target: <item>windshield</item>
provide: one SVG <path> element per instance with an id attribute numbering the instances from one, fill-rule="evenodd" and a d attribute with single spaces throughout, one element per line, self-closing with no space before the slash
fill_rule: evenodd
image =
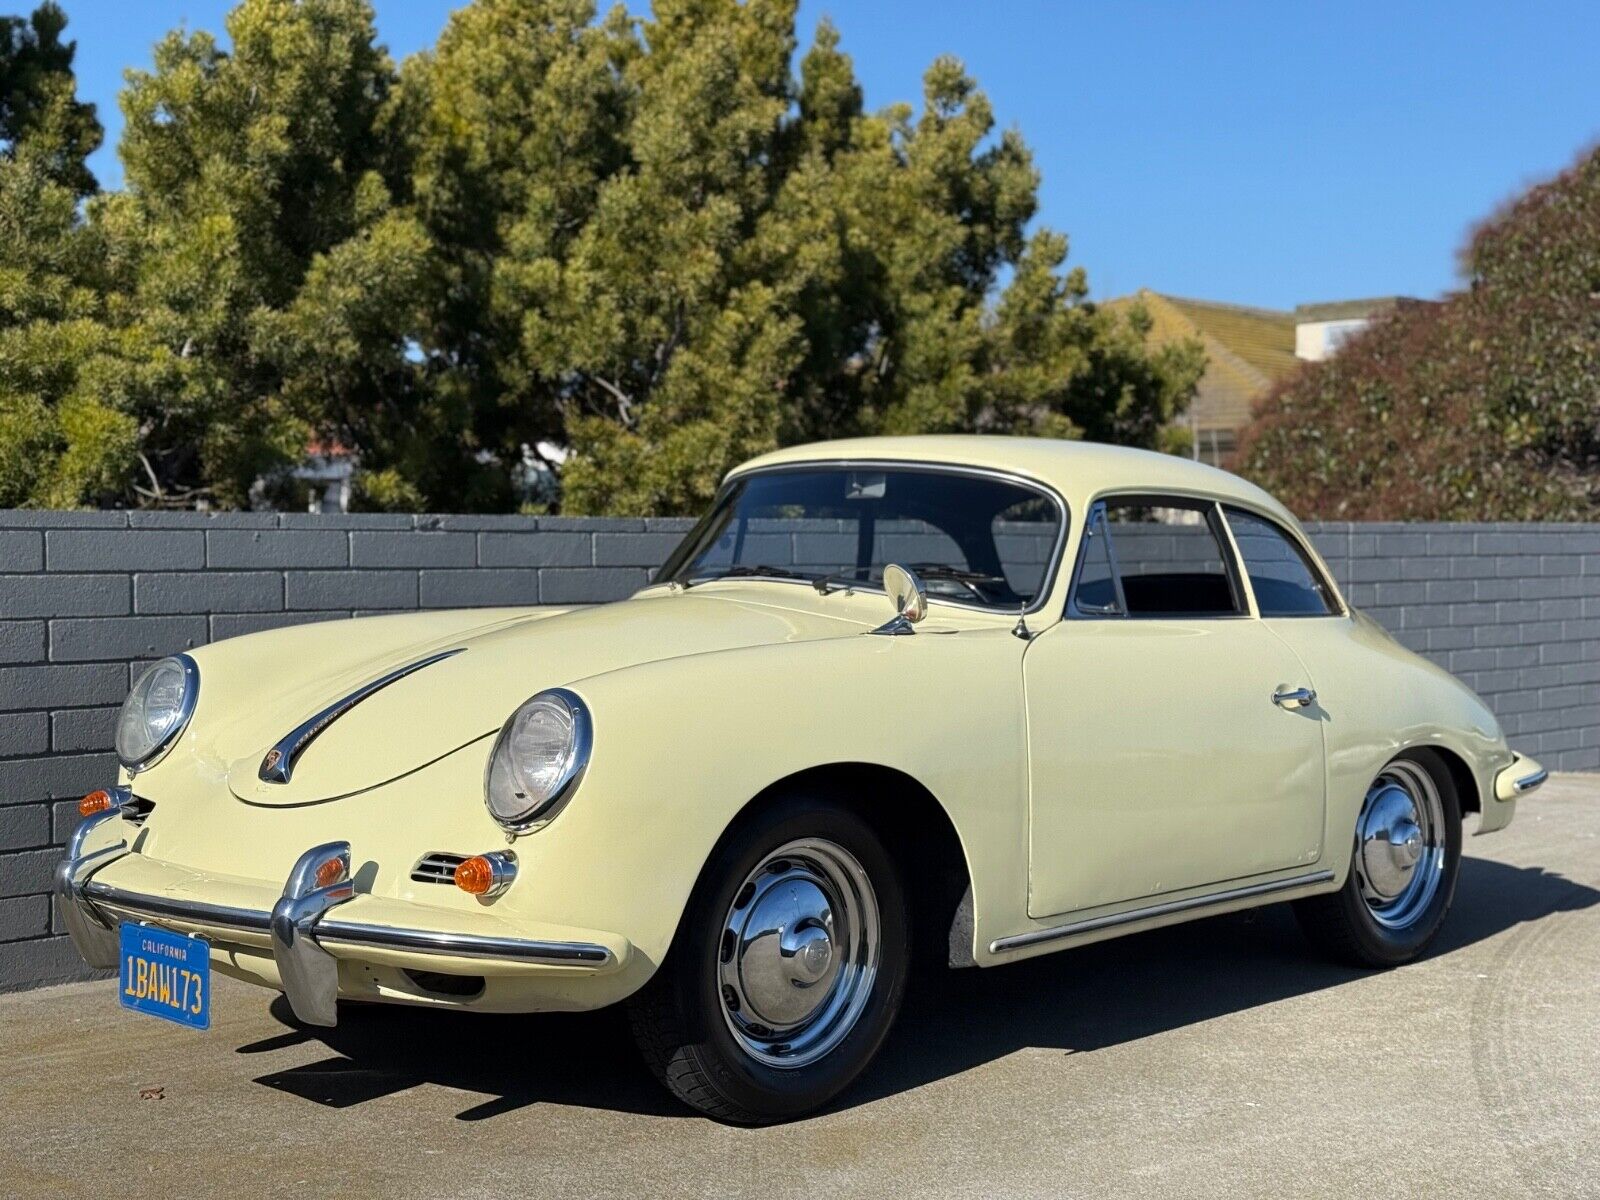
<path id="1" fill-rule="evenodd" d="M 932 598 L 991 608 L 1033 607 L 1041 598 L 1063 533 L 1061 505 L 1043 491 L 1005 478 L 930 467 L 809 467 L 760 472 L 735 481 L 662 567 L 655 581 L 692 585 L 718 578 L 773 578 L 808 583 L 823 591 L 850 586 L 880 586 L 884 566 L 894 562 L 918 572 Z"/>

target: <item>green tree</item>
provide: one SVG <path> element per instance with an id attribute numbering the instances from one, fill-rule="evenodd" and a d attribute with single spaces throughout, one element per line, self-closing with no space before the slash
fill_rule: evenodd
<path id="1" fill-rule="evenodd" d="M 84 217 L 80 199 L 96 187 L 84 161 L 102 139 L 92 106 L 77 101 L 71 66 L 75 44 L 61 41 L 66 19 L 54 4 L 44 4 L 28 20 L 0 18 L 0 246 L 7 247 L 0 263 L 0 505 L 68 506 L 117 496 L 134 452 L 137 431 L 131 419 L 103 401 L 100 385 L 116 352 L 115 338 L 104 322 L 107 283 L 102 241 Z"/>
<path id="2" fill-rule="evenodd" d="M 1594 520 L 1600 513 L 1600 252 L 1600 150 L 1594 150 L 1561 175 L 1526 192 L 1476 231 L 1462 256 L 1470 286 L 1437 304 L 1403 305 L 1341 348 L 1337 356 L 1304 370 L 1265 399 L 1240 444 L 1239 469 L 1284 497 L 1304 515 L 1333 519 L 1432 520 Z"/>
<path id="3" fill-rule="evenodd" d="M 206 32 L 169 34 L 123 92 L 125 190 L 75 207 L 69 157 L 92 142 L 69 132 L 79 108 L 59 86 L 54 108 L 28 103 L 9 182 L 0 179 L 0 216 L 23 242 L 0 332 L 18 348 L 0 367 L 0 489 L 33 502 L 246 503 L 291 500 L 287 471 L 311 441 L 336 442 L 360 453 L 363 505 L 503 510 L 521 443 L 566 442 L 563 505 L 571 512 L 680 512 L 699 509 L 730 465 L 782 443 L 860 433 L 977 430 L 1164 444 L 1200 370 L 1197 353 L 1144 351 L 1140 320 L 1093 306 L 1081 271 L 1065 271 L 1066 239 L 1033 224 L 1039 178 L 1020 134 L 996 131 L 988 100 L 953 58 L 929 68 L 920 112 L 902 104 L 871 114 L 835 30 L 824 24 L 796 68 L 796 0 L 657 0 L 648 19 L 596 12 L 590 0 L 476 0 L 453 14 L 436 47 L 396 71 L 378 44 L 365 0 L 244 0 L 227 16 L 228 51 Z M 60 23 L 43 22 L 29 45 L 59 45 Z"/>
<path id="4" fill-rule="evenodd" d="M 506 462 L 516 461 L 520 444 L 563 437 L 558 378 L 522 346 L 524 297 L 561 266 L 592 214 L 601 182 L 624 169 L 630 100 L 620 69 L 639 50 L 629 22 L 619 10 L 597 25 L 591 0 L 480 0 L 453 13 L 434 51 L 415 56 L 403 69 L 397 116 L 413 149 L 411 188 L 415 212 L 431 241 L 434 269 L 421 300 L 427 313 L 420 338 L 430 395 L 418 414 L 415 437 L 394 451 L 406 474 L 440 504 L 471 509 L 502 508 L 510 503 Z"/>
<path id="5" fill-rule="evenodd" d="M 836 32 L 824 23 L 795 76 L 794 0 L 664 0 L 635 25 L 616 12 L 597 25 L 587 4 L 549 0 L 480 0 L 455 15 L 435 54 L 407 68 L 405 79 L 416 136 L 416 202 L 450 269 L 428 339 L 443 407 L 467 434 L 460 444 L 502 462 L 518 442 L 562 433 L 574 452 L 562 479 L 569 512 L 688 512 L 702 506 L 730 465 L 781 443 L 858 433 L 975 430 L 1101 436 L 1159 446 L 1199 377 L 1198 352 L 1145 353 L 1135 322 L 1089 305 L 1082 273 L 1061 275 L 1066 241 L 1047 231 L 1025 236 L 1036 207 L 1037 174 L 1018 134 L 996 135 L 989 103 L 955 60 L 942 59 L 929 70 L 922 116 L 901 105 L 870 116 Z M 995 302 L 997 281 L 1009 270 L 1014 280 Z"/>
<path id="6" fill-rule="evenodd" d="M 420 497 L 385 474 L 381 449 L 407 421 L 418 374 L 404 352 L 416 296 L 426 279 L 426 239 L 394 197 L 405 179 L 404 150 L 386 131 L 394 68 L 375 39 L 371 7 L 362 0 L 245 0 L 227 17 L 228 53 L 208 33 L 170 34 L 156 47 L 153 70 L 130 71 L 122 102 L 126 124 L 120 148 L 128 187 L 103 208 L 103 223 L 124 268 L 115 313 L 141 354 L 117 399 L 140 420 L 145 471 L 160 499 L 204 495 L 225 506 L 246 503 L 252 484 L 297 461 L 312 438 L 377 449 L 371 482 L 396 503 L 413 504 Z"/>
<path id="7" fill-rule="evenodd" d="M 76 99 L 76 82 L 72 67 L 77 43 L 60 40 L 68 19 L 54 0 L 46 0 L 26 19 L 12 16 L 0 17 L 0 145 L 7 157 L 14 157 L 19 146 L 26 142 L 43 170 L 80 196 L 95 192 L 97 184 L 85 161 L 100 145 L 104 134 L 96 118 L 95 106 Z"/>

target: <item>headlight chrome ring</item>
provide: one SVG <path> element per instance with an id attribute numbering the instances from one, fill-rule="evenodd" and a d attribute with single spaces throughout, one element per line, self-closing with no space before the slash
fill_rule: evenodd
<path id="1" fill-rule="evenodd" d="M 198 700 L 200 677 L 198 666 L 188 654 L 179 654 L 159 660 L 144 671 L 135 682 L 118 715 L 115 737 L 115 747 L 120 763 L 131 774 L 148 769 L 160 761 L 176 742 L 192 717 Z M 161 714 L 153 722 L 151 709 L 154 702 Z"/>
<path id="2" fill-rule="evenodd" d="M 494 820 L 513 836 L 534 831 L 552 820 L 577 788 L 589 762 L 593 741 L 593 725 L 587 705 L 574 693 L 562 687 L 542 691 L 520 705 L 502 727 L 486 764 L 484 783 L 485 804 Z"/>

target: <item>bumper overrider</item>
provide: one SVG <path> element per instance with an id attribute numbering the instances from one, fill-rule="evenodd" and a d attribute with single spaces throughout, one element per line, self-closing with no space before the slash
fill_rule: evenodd
<path id="1" fill-rule="evenodd" d="M 66 928 L 86 964 L 102 970 L 118 966 L 120 921 L 135 921 L 242 947 L 269 946 L 283 990 L 298 1019 L 313 1025 L 335 1026 L 340 959 L 417 965 L 423 968 L 446 959 L 451 967 L 492 975 L 553 968 L 580 974 L 596 974 L 616 969 L 627 951 L 596 942 L 536 939 L 356 921 L 334 914 L 357 897 L 348 842 L 329 842 L 307 849 L 296 862 L 271 908 L 212 903 L 162 889 L 129 888 L 96 878 L 106 867 L 133 854 L 125 839 L 86 852 L 85 847 L 102 823 L 122 818 L 121 809 L 115 807 L 83 820 L 71 836 L 67 854 L 54 873 L 54 893 Z M 382 901 L 386 915 L 405 908 L 403 901 Z"/>
<path id="2" fill-rule="evenodd" d="M 1515 754 L 1511 763 L 1496 774 L 1494 789 L 1496 800 L 1503 803 L 1513 801 L 1538 789 L 1548 780 L 1548 771 L 1536 761 L 1521 754 Z"/>

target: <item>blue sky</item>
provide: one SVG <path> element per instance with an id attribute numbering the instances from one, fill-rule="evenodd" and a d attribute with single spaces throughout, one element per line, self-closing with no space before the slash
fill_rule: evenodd
<path id="1" fill-rule="evenodd" d="M 991 96 L 1000 124 L 1019 127 L 1043 171 L 1040 219 L 1072 237 L 1072 261 L 1087 268 L 1095 295 L 1107 297 L 1145 286 L 1175 294 L 1267 306 L 1386 294 L 1433 295 L 1456 284 L 1455 254 L 1472 224 L 1522 187 L 1563 167 L 1600 134 L 1600 24 L 1592 1 L 1564 3 L 1457 0 L 1453 3 L 1106 3 L 1084 0 L 801 0 L 802 41 L 825 14 L 839 27 L 872 107 L 920 97 L 920 72 L 940 52 L 959 55 Z M 174 25 L 222 31 L 223 0 L 64 0 L 77 39 L 80 86 L 114 136 L 121 119 L 114 103 L 124 67 L 148 64 L 153 41 Z M 397 59 L 433 43 L 455 1 L 376 0 L 380 32 Z M 109 147 L 93 163 L 103 182 L 114 186 L 121 173 Z"/>

